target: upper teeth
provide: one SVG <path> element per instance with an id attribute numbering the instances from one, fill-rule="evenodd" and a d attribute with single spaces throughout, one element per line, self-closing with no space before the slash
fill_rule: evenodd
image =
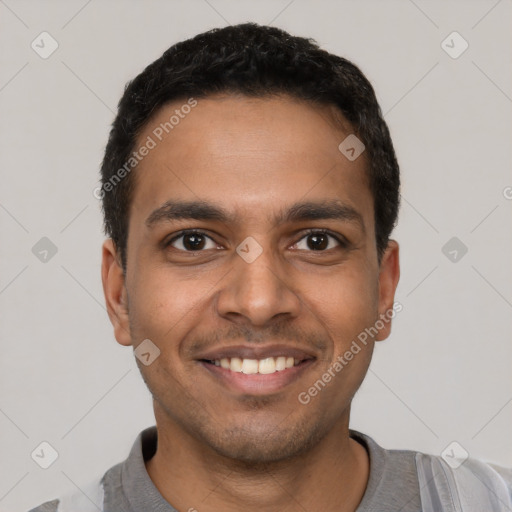
<path id="1" fill-rule="evenodd" d="M 236 372 L 241 372 L 247 374 L 269 374 L 287 369 L 292 367 L 300 362 L 300 359 L 295 359 L 292 357 L 287 357 L 281 356 L 279 357 L 270 357 L 259 360 L 255 359 L 243 359 L 235 357 L 231 358 L 224 358 L 214 361 L 214 365 Z"/>

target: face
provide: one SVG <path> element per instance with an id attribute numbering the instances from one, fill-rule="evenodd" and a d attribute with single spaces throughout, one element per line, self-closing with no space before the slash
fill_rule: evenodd
<path id="1" fill-rule="evenodd" d="M 336 111 L 284 97 L 265 99 L 222 96 L 203 99 L 159 142 L 153 130 L 167 121 L 185 101 L 164 106 L 148 123 L 139 140 L 141 145 L 151 137 L 158 143 L 135 168 L 136 185 L 130 212 L 126 277 L 123 273 L 110 240 L 104 244 L 103 279 L 108 308 L 119 344 L 137 346 L 147 338 L 161 353 L 148 365 L 137 362 L 154 399 L 158 428 L 181 432 L 219 454 L 242 461 L 261 462 L 280 460 L 303 452 L 334 430 L 347 427 L 351 401 L 368 368 L 375 340 L 384 339 L 390 333 L 387 322 L 374 339 L 369 337 L 349 361 L 345 356 L 359 335 L 391 308 L 398 277 L 398 248 L 392 241 L 379 263 L 376 251 L 373 200 L 367 182 L 365 154 L 350 162 L 337 147 L 351 132 L 349 123 L 335 120 Z M 320 380 L 316 393 L 307 393 Z"/>

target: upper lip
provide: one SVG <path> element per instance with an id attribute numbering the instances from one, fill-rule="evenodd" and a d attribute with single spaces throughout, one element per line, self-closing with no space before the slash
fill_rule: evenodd
<path id="1" fill-rule="evenodd" d="M 239 346 L 221 347 L 212 349 L 199 355 L 198 360 L 207 360 L 211 361 L 218 360 L 225 358 L 232 358 L 237 357 L 243 359 L 264 359 L 270 357 L 277 357 L 281 356 L 288 357 L 292 357 L 299 360 L 313 359 L 317 357 L 309 351 L 285 345 L 275 345 L 259 346 L 237 345 Z"/>

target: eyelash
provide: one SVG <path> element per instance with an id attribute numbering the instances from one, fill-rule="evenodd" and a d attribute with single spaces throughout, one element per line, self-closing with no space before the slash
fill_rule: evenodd
<path id="1" fill-rule="evenodd" d="M 310 235 L 327 235 L 334 239 L 338 243 L 340 248 L 345 248 L 349 245 L 347 240 L 345 238 L 326 229 L 318 229 L 310 228 L 312 229 L 307 229 L 294 245 L 305 238 Z M 164 242 L 164 248 L 170 247 L 174 242 L 187 235 L 195 234 L 203 236 L 213 241 L 214 241 L 206 232 L 196 229 L 188 229 L 181 231 L 169 240 Z M 200 252 L 204 252 L 204 250 L 194 251 L 185 251 L 177 248 L 176 250 L 189 253 Z M 326 249 L 328 250 L 316 251 L 311 250 L 311 252 L 326 252 L 331 249 Z"/>

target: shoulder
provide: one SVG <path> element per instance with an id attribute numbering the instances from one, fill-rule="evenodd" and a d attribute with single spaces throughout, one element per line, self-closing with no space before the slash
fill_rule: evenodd
<path id="1" fill-rule="evenodd" d="M 430 503 L 432 507 L 436 503 L 449 503 L 457 510 L 484 510 L 488 511 L 501 510 L 505 507 L 512 508 L 512 469 L 502 467 L 471 458 L 464 460 L 446 460 L 441 457 L 418 452 L 415 457 L 420 486 L 422 503 Z M 434 508 L 425 508 L 428 510 L 434 510 Z"/>
<path id="2" fill-rule="evenodd" d="M 113 470 L 109 470 L 102 478 L 98 478 L 94 480 L 74 491 L 68 493 L 57 499 L 43 503 L 37 507 L 30 510 L 29 512 L 96 512 L 104 510 L 104 483 L 105 477 Z"/>
<path id="3" fill-rule="evenodd" d="M 49 501 L 42 504 L 28 511 L 29 512 L 57 512 L 58 508 L 59 501 L 60 500 L 56 499 L 55 500 Z"/>
<path id="4" fill-rule="evenodd" d="M 421 510 L 425 512 L 454 511 L 474 512 L 512 510 L 512 469 L 488 463 L 472 458 L 458 459 L 452 449 L 452 457 L 435 455 L 409 450 L 383 449 L 370 436 L 351 430 L 352 436 L 366 444 L 370 455 L 370 473 L 368 494 L 373 495 L 374 500 L 407 498 L 407 510 Z M 368 504 L 374 503 L 369 499 Z"/>
<path id="5" fill-rule="evenodd" d="M 46 502 L 28 512 L 101 512 L 105 510 L 114 510 L 118 512 L 133 512 L 127 493 L 136 493 L 134 486 L 142 487 L 140 482 L 150 482 L 146 472 L 144 462 L 145 456 L 149 457 L 156 449 L 156 427 L 152 426 L 139 433 L 126 460 L 117 464 L 105 472 L 103 476 L 92 481 L 87 485 L 82 485 L 77 489 L 55 500 Z"/>

